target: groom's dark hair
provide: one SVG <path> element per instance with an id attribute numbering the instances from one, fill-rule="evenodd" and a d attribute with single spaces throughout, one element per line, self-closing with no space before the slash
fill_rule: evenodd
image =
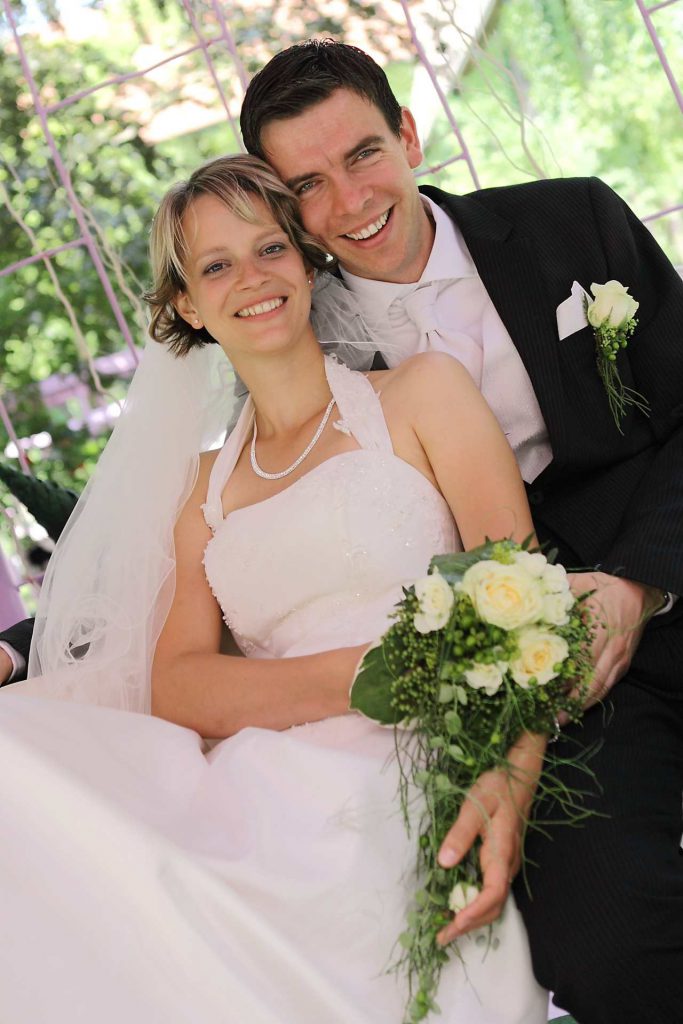
<path id="1" fill-rule="evenodd" d="M 331 96 L 337 89 L 344 88 L 356 93 L 377 107 L 383 115 L 391 131 L 399 136 L 403 114 L 382 68 L 367 54 L 359 48 L 330 39 L 312 39 L 292 46 L 276 54 L 252 79 L 245 94 L 240 116 L 240 124 L 245 146 L 249 153 L 267 159 L 261 143 L 261 134 L 265 126 L 272 121 L 294 117 Z"/>

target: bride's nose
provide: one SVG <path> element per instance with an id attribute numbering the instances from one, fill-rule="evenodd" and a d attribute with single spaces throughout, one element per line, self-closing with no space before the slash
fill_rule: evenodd
<path id="1" fill-rule="evenodd" d="M 237 268 L 237 272 L 235 281 L 236 287 L 242 290 L 248 290 L 258 286 L 265 282 L 268 277 L 268 271 L 263 262 L 256 257 L 248 257 L 241 261 Z"/>

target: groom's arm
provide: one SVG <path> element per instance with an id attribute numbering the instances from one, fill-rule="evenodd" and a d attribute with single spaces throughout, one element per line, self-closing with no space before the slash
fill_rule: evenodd
<path id="1" fill-rule="evenodd" d="M 0 685 L 26 678 L 26 670 L 33 631 L 34 619 L 27 619 L 0 633 L 0 676 Z"/>

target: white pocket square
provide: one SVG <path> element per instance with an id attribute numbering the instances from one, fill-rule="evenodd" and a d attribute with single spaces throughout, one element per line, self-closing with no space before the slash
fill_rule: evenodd
<path id="1" fill-rule="evenodd" d="M 556 313 L 559 339 L 562 340 L 584 328 L 588 324 L 583 301 L 593 302 L 592 298 L 578 282 L 574 280 L 571 290 L 571 294 L 557 308 Z"/>

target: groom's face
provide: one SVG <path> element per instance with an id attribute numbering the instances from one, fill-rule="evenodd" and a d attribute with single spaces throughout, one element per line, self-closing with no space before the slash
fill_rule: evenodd
<path id="1" fill-rule="evenodd" d="M 343 267 L 359 277 L 396 282 L 417 281 L 428 259 L 433 241 L 433 228 L 423 208 L 412 171 L 421 162 L 422 154 L 412 115 L 405 110 L 399 137 L 391 131 L 382 113 L 374 104 L 352 91 L 341 88 L 295 117 L 267 122 L 260 139 L 269 162 L 300 199 L 303 222 L 308 231 L 320 239 L 328 251 L 336 255 Z"/>

